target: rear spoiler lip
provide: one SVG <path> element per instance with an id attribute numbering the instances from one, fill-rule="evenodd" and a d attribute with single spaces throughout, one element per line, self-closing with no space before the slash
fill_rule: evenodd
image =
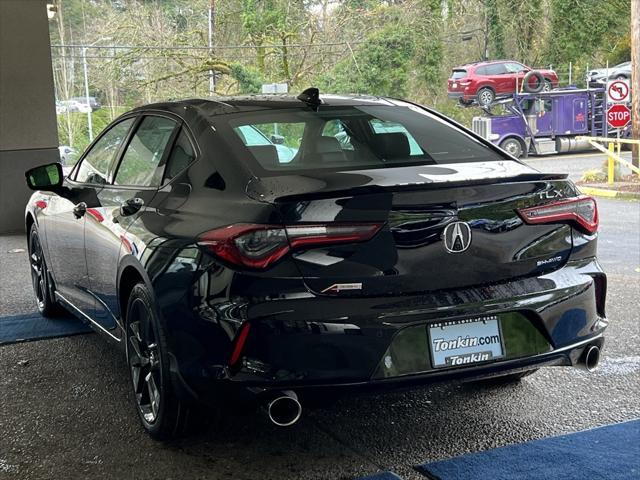
<path id="1" fill-rule="evenodd" d="M 481 178 L 456 181 L 428 182 L 412 183 L 386 186 L 375 184 L 371 184 L 359 186 L 313 191 L 309 192 L 279 195 L 277 191 L 273 192 L 269 195 L 259 194 L 247 184 L 246 193 L 252 198 L 267 203 L 274 204 L 304 200 L 322 199 L 333 198 L 337 196 L 345 196 L 405 191 L 434 190 L 475 185 L 486 185 L 500 183 L 538 182 L 568 180 L 568 173 L 527 173 L 500 178 Z"/>

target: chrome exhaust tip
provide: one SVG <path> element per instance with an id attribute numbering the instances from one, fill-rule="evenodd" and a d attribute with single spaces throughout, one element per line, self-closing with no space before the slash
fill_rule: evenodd
<path id="1" fill-rule="evenodd" d="M 588 372 L 592 373 L 598 368 L 600 361 L 600 347 L 592 345 L 586 349 L 583 355 L 582 361 L 580 366 Z"/>
<path id="2" fill-rule="evenodd" d="M 281 427 L 287 427 L 293 425 L 300 419 L 302 412 L 302 407 L 295 393 L 296 392 L 288 391 L 278 393 L 272 400 L 267 403 L 266 408 L 267 414 L 272 423 Z"/>

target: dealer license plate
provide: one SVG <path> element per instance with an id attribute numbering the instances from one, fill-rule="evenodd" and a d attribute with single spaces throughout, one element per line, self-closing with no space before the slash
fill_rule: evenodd
<path id="1" fill-rule="evenodd" d="M 429 340 L 433 366 L 436 368 L 461 366 L 494 360 L 504 357 L 502 339 L 499 322 L 497 316 L 488 316 L 479 318 L 440 322 L 428 325 Z"/>

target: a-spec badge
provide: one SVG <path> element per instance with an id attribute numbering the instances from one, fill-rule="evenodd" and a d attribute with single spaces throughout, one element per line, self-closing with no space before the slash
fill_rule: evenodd
<path id="1" fill-rule="evenodd" d="M 461 253 L 468 249 L 471 243 L 471 229 L 468 223 L 457 221 L 459 222 L 454 222 L 447 225 L 442 234 L 442 238 L 445 249 L 450 253 Z"/>
<path id="2" fill-rule="evenodd" d="M 329 287 L 325 288 L 321 293 L 337 293 L 341 291 L 356 290 L 362 290 L 362 283 L 337 283 L 339 284 L 334 284 Z"/>

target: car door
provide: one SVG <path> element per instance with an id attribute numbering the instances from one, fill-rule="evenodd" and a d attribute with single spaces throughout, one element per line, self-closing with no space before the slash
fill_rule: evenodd
<path id="1" fill-rule="evenodd" d="M 167 116 L 155 115 L 144 115 L 140 119 L 122 152 L 112 175 L 112 181 L 98 192 L 98 206 L 91 218 L 87 218 L 85 229 L 85 245 L 87 257 L 87 270 L 91 291 L 96 300 L 94 318 L 105 330 L 112 330 L 116 327 L 119 314 L 117 283 L 119 260 L 122 255 L 132 254 L 137 255 L 144 247 L 137 237 L 129 232 L 130 226 L 142 215 L 149 211 L 149 207 L 161 183 L 167 154 L 178 130 L 178 120 Z M 119 338 L 120 332 L 116 330 L 111 334 Z"/>
<path id="2" fill-rule="evenodd" d="M 88 217 L 92 217 L 94 209 L 98 206 L 98 194 L 108 180 L 108 173 L 127 134 L 133 123 L 133 119 L 125 119 L 106 130 L 94 143 L 85 154 L 71 177 L 64 180 L 64 193 L 51 196 L 47 209 L 50 216 L 51 228 L 48 232 L 48 244 L 52 269 L 56 290 L 66 300 L 86 315 L 92 316 L 95 301 L 89 291 L 89 286 L 85 248 L 85 225 Z"/>
<path id="3" fill-rule="evenodd" d="M 528 70 L 525 66 L 519 63 L 515 62 L 507 62 L 504 64 L 507 72 L 504 76 L 505 82 L 505 88 L 509 91 L 518 91 L 522 89 L 521 85 L 524 77 Z"/>
<path id="4" fill-rule="evenodd" d="M 487 66 L 487 72 L 495 86 L 496 94 L 512 93 L 515 89 L 515 80 L 510 79 L 510 75 L 506 68 L 504 63 L 498 62 Z"/>

